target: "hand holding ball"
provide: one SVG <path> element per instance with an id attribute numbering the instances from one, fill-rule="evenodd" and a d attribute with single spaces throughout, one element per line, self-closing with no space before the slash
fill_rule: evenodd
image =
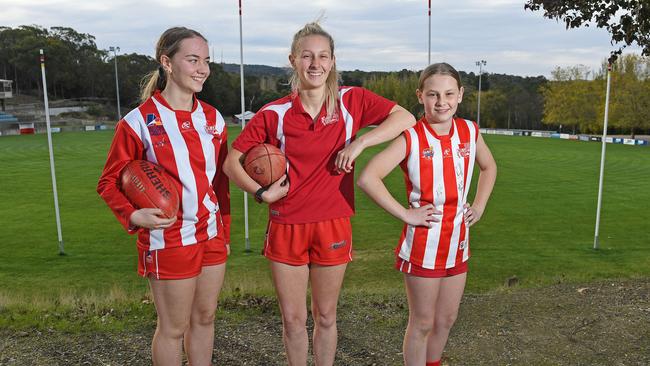
<path id="1" fill-rule="evenodd" d="M 269 144 L 260 144 L 251 148 L 246 154 L 243 165 L 246 172 L 250 177 L 263 187 L 267 187 L 275 182 L 285 174 L 286 170 L 286 160 L 285 156 L 281 150 L 274 146 Z"/>
<path id="2" fill-rule="evenodd" d="M 125 166 L 121 173 L 121 189 L 130 202 L 137 208 L 157 208 L 161 210 L 166 218 L 174 218 L 178 212 L 179 206 L 179 197 L 173 181 L 166 175 L 163 168 L 151 162 L 144 160 L 134 160 Z"/>

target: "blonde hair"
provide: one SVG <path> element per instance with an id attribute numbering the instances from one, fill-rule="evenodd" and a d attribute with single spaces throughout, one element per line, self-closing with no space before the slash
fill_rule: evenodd
<path id="1" fill-rule="evenodd" d="M 327 32 L 316 22 L 308 23 L 294 35 L 291 47 L 291 54 L 298 57 L 299 43 L 305 37 L 316 35 L 325 37 L 329 41 L 332 59 L 334 56 L 334 41 L 331 35 Z M 339 76 L 336 67 L 336 63 L 334 62 L 326 81 L 326 95 L 325 100 L 328 117 L 332 117 L 335 113 L 338 113 L 338 104 L 339 82 L 338 84 Z M 293 92 L 298 92 L 300 82 L 299 77 L 294 68 L 290 80 L 291 87 Z"/>
<path id="2" fill-rule="evenodd" d="M 438 63 L 432 64 L 423 70 L 420 75 L 418 84 L 419 90 L 423 90 L 424 83 L 428 78 L 434 75 L 440 74 L 441 75 L 447 75 L 453 77 L 457 82 L 459 90 L 462 86 L 461 78 L 459 72 L 453 67 L 450 64 L 442 62 L 444 63 Z"/>
<path id="3" fill-rule="evenodd" d="M 207 42 L 207 39 L 198 32 L 194 30 L 183 27 L 172 27 L 163 32 L 158 41 L 156 47 L 156 53 L 155 58 L 159 64 L 163 55 L 172 58 L 179 49 L 182 41 L 189 38 L 200 38 Z M 142 103 L 152 96 L 156 90 L 164 90 L 167 82 L 167 76 L 162 66 L 163 65 L 159 65 L 158 69 L 149 73 L 142 79 L 140 99 Z"/>

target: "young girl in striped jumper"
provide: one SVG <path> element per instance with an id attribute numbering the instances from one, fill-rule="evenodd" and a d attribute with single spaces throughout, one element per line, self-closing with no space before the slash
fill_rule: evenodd
<path id="1" fill-rule="evenodd" d="M 378 205 L 405 223 L 396 251 L 396 269 L 404 273 L 409 307 L 409 320 L 403 343 L 405 365 L 438 365 L 451 328 L 456 318 L 465 284 L 469 255 L 469 228 L 482 217 L 496 178 L 496 164 L 475 123 L 455 116 L 459 104 L 462 100 L 463 92 L 459 74 L 450 64 L 439 63 L 428 66 L 421 74 L 416 94 L 425 111 L 424 117 L 369 162 L 357 183 Z M 398 164 L 404 170 L 409 207 L 405 208 L 393 198 L 382 181 Z M 477 192 L 472 204 L 466 203 L 475 161 L 480 169 Z"/>

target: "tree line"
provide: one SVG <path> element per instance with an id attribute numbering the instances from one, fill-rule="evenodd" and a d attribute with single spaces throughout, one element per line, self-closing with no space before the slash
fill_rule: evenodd
<path id="1" fill-rule="evenodd" d="M 483 74 L 481 82 L 481 104 L 480 123 L 482 127 L 497 128 L 528 129 L 542 129 L 546 127 L 541 124 L 543 109 L 543 102 L 539 89 L 547 83 L 547 79 L 542 76 L 534 77 L 524 77 L 501 74 Z M 375 92 L 399 103 L 418 117 L 423 116 L 423 110 L 415 95 L 415 91 L 418 87 L 419 73 L 407 70 L 403 70 L 399 72 L 369 76 L 364 85 Z M 458 113 L 460 117 L 476 120 L 478 116 L 478 74 L 460 71 L 462 84 L 465 90 L 463 100 L 459 106 Z"/>
<path id="2" fill-rule="evenodd" d="M 540 90 L 544 99 L 544 113 L 543 120 L 545 124 L 557 126 L 561 125 L 571 131 L 577 131 L 585 133 L 601 133 L 604 119 L 606 92 L 607 61 L 604 61 L 600 70 L 590 70 L 583 66 L 578 66 L 563 68 L 556 68 L 552 74 L 552 80 Z M 648 114 L 650 110 L 650 59 L 633 54 L 627 54 L 617 58 L 612 65 L 608 125 L 612 127 L 614 132 L 624 133 L 633 135 L 641 133 L 646 135 L 650 129 L 650 119 Z"/>
<path id="3" fill-rule="evenodd" d="M 563 130 L 578 133 L 600 133 L 603 119 L 606 66 L 596 72 L 581 66 L 554 69 L 551 81 L 542 76 L 524 77 L 502 74 L 482 74 L 480 126 L 494 128 Z M 94 36 L 78 32 L 69 27 L 52 27 L 48 29 L 37 26 L 21 26 L 14 28 L 0 26 L 0 78 L 14 80 L 14 90 L 19 94 L 42 95 L 39 62 L 39 49 L 45 49 L 49 94 L 55 98 L 94 98 L 115 105 L 115 53 L 97 48 Z M 650 127 L 647 114 L 650 109 L 650 67 L 647 58 L 627 54 L 614 64 L 612 95 L 610 102 L 610 125 L 620 133 L 647 133 Z M 345 71 L 341 73 L 342 85 L 363 86 L 400 104 L 419 117 L 424 113 L 415 96 L 420 72 L 405 70 L 392 72 Z M 256 111 L 265 104 L 289 93 L 287 69 L 258 65 L 246 65 L 245 88 L 245 109 Z M 211 75 L 207 80 L 199 97 L 218 107 L 225 116 L 241 113 L 240 83 L 238 69 L 235 65 L 210 63 Z M 133 53 L 117 55 L 121 105 L 126 111 L 137 106 L 142 78 L 157 67 L 156 61 L 150 56 Z M 463 102 L 459 107 L 458 116 L 477 120 L 478 74 L 460 71 L 465 93 Z"/>
<path id="4" fill-rule="evenodd" d="M 116 95 L 115 84 L 115 60 L 117 64 L 121 107 L 126 111 L 138 106 L 140 85 L 144 76 L 158 67 L 157 62 L 150 56 L 133 53 L 116 55 L 108 50 L 98 49 L 93 35 L 78 32 L 70 27 L 52 27 L 48 29 L 38 26 L 23 26 L 15 28 L 0 26 L 0 78 L 12 80 L 15 94 L 42 95 L 41 75 L 39 57 L 39 48 L 45 51 L 48 86 L 48 95 L 61 99 L 92 98 L 102 100 L 115 104 Z M 211 75 L 207 80 L 200 97 L 206 101 L 217 106 L 225 116 L 241 112 L 240 81 L 239 74 L 226 72 L 220 64 L 210 63 Z M 246 108 L 256 110 L 266 103 L 287 93 L 288 87 L 280 81 L 281 77 L 270 78 L 262 76 L 253 75 L 245 77 Z"/>

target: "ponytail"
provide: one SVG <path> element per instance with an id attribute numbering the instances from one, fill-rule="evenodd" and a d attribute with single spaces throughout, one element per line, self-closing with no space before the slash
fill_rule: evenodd
<path id="1" fill-rule="evenodd" d="M 199 32 L 183 27 L 174 27 L 166 30 L 161 36 L 156 45 L 156 60 L 159 64 L 163 54 L 171 59 L 180 48 L 180 44 L 184 39 L 193 38 L 200 38 L 207 42 L 207 40 Z M 141 83 L 140 101 L 143 102 L 150 98 L 154 94 L 156 90 L 164 90 L 166 86 L 168 76 L 160 63 L 158 69 L 147 74 L 143 79 Z"/>

